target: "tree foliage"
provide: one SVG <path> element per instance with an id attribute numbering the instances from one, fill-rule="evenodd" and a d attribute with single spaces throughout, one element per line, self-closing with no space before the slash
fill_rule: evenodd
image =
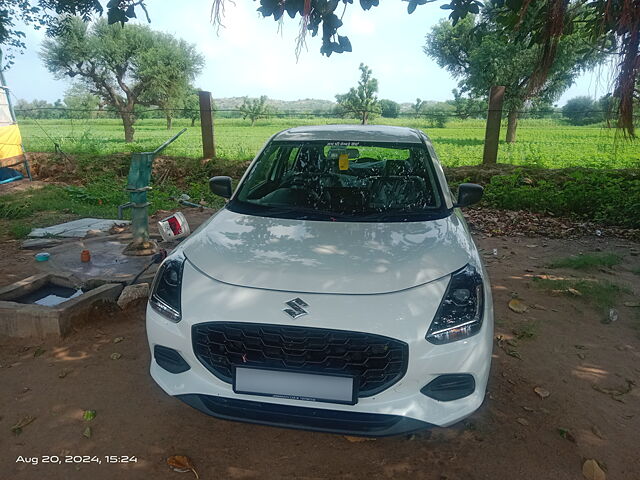
<path id="1" fill-rule="evenodd" d="M 104 105 L 100 97 L 90 92 L 87 88 L 82 85 L 77 84 L 66 90 L 64 98 L 64 107 L 69 110 L 60 113 L 74 119 L 84 119 L 95 118 Z"/>
<path id="2" fill-rule="evenodd" d="M 487 100 L 480 97 L 465 96 L 461 91 L 455 88 L 451 90 L 454 98 L 450 102 L 454 108 L 456 117 L 463 119 L 470 118 L 485 118 L 487 112 L 488 104 Z"/>
<path id="3" fill-rule="evenodd" d="M 202 65 L 202 57 L 196 53 L 194 48 L 166 34 L 153 31 L 146 26 L 132 25 L 122 28 L 118 25 L 110 25 L 103 19 L 96 22 L 90 27 L 78 18 L 68 20 L 68 28 L 56 38 L 44 40 L 41 55 L 47 68 L 59 78 L 71 77 L 116 110 L 122 119 L 125 132 L 125 141 L 133 142 L 136 105 L 165 101 L 165 106 L 174 101 L 174 95 L 182 91 L 200 70 Z"/>
<path id="4" fill-rule="evenodd" d="M 411 109 L 413 113 L 415 118 L 419 118 L 422 112 L 425 105 L 426 105 L 426 101 L 424 101 L 419 98 L 417 98 L 415 103 L 411 104 Z"/>
<path id="5" fill-rule="evenodd" d="M 546 82 L 550 67 L 554 64 L 561 38 L 572 33 L 577 28 L 587 31 L 586 47 L 604 50 L 618 57 L 614 94 L 618 127 L 634 137 L 634 111 L 640 91 L 640 8 L 636 0 L 485 0 L 496 8 L 496 22 L 506 34 L 511 35 L 528 46 L 540 46 L 529 88 L 534 92 Z M 350 52 L 352 48 L 348 37 L 337 32 L 343 25 L 344 11 L 354 0 L 260 0 L 258 10 L 263 16 L 281 20 L 286 12 L 290 18 L 300 17 L 300 33 L 296 42 L 296 56 L 302 51 L 308 31 L 314 36 L 321 32 L 321 53 L 328 56 L 334 53 Z M 21 22 L 39 28 L 45 27 L 48 33 L 57 33 L 64 27 L 66 18 L 77 15 L 86 20 L 104 13 L 100 0 L 3 0 L 0 4 L 0 46 L 23 49 L 25 35 L 16 22 Z M 480 0 L 406 0 L 409 15 L 420 5 L 436 3 L 443 9 L 450 10 L 449 19 L 455 24 L 469 14 L 478 14 L 485 3 Z M 123 23 L 136 16 L 138 7 L 146 13 L 145 0 L 109 0 L 106 5 L 108 23 Z M 212 0 L 211 19 L 218 27 L 222 24 L 226 2 L 234 0 Z M 360 8 L 367 10 L 379 5 L 379 0 L 359 0 Z M 13 55 L 9 51 L 9 64 Z"/>
<path id="6" fill-rule="evenodd" d="M 336 100 L 340 108 L 345 114 L 354 116 L 359 119 L 363 125 L 367 124 L 371 116 L 380 113 L 381 108 L 376 95 L 378 88 L 378 80 L 372 77 L 372 70 L 361 62 L 359 67 L 361 74 L 356 88 L 352 87 L 347 94 L 336 94 Z"/>
<path id="7" fill-rule="evenodd" d="M 400 111 L 400 105 L 396 102 L 391 100 L 385 99 L 381 99 L 379 102 L 381 112 L 381 116 L 385 118 L 398 118 Z"/>
<path id="8" fill-rule="evenodd" d="M 16 51 L 22 51 L 25 47 L 24 39 L 27 37 L 20 24 L 29 25 L 38 30 L 44 28 L 49 36 L 58 36 L 69 27 L 68 22 L 75 17 L 79 17 L 84 21 L 88 21 L 97 15 L 102 15 L 105 11 L 99 0 L 1 0 L 0 5 L 0 46 L 7 47 L 8 51 L 5 60 L 10 66 L 13 62 Z M 109 0 L 106 5 L 106 15 L 109 23 L 119 23 L 123 24 L 136 17 L 136 6 L 143 10 L 149 20 L 144 0 Z"/>
<path id="9" fill-rule="evenodd" d="M 584 125 L 596 123 L 603 121 L 604 117 L 604 112 L 600 110 L 601 107 L 599 103 L 595 101 L 590 97 L 586 96 L 579 96 L 568 100 L 562 109 L 562 115 L 573 125 Z"/>
<path id="10" fill-rule="evenodd" d="M 269 107 L 267 104 L 268 96 L 263 95 L 258 98 L 252 98 L 244 97 L 242 103 L 239 108 L 243 119 L 249 118 L 251 121 L 251 126 L 254 126 L 256 121 L 261 118 L 267 118 L 270 113 Z"/>
<path id="11" fill-rule="evenodd" d="M 528 44 L 506 34 L 496 22 L 496 11 L 488 6 L 480 16 L 468 16 L 455 25 L 445 20 L 436 25 L 426 37 L 425 53 L 459 80 L 460 93 L 468 93 L 473 97 L 485 97 L 493 85 L 505 85 L 504 107 L 509 113 L 509 123 L 507 131 L 507 142 L 515 141 L 515 136 L 518 114 L 533 97 L 540 101 L 550 102 L 556 100 L 581 72 L 592 67 L 604 58 L 604 54 L 593 48 L 584 49 L 585 31 L 576 29 L 572 35 L 566 35 L 559 41 L 553 63 L 549 67 L 544 82 L 533 87 L 531 82 L 537 82 L 535 75 L 536 61 L 542 54 L 542 47 L 537 44 Z"/>
<path id="12" fill-rule="evenodd" d="M 154 42 L 152 46 L 140 52 L 139 68 L 135 75 L 148 79 L 144 91 L 140 97 L 140 104 L 157 106 L 164 112 L 167 123 L 167 129 L 171 129 L 173 116 L 183 108 L 186 98 L 194 90 L 190 83 L 204 65 L 204 58 L 196 51 L 195 46 L 164 33 L 156 33 L 163 41 Z"/>

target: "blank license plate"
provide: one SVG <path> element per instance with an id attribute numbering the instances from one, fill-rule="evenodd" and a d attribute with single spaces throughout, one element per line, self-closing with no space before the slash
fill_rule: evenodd
<path id="1" fill-rule="evenodd" d="M 299 400 L 348 404 L 355 405 L 357 394 L 355 384 L 355 378 L 351 376 L 339 376 L 291 372 L 278 370 L 271 370 L 254 368 L 236 367 L 233 388 L 235 393 L 267 396 L 279 398 L 285 398 Z"/>

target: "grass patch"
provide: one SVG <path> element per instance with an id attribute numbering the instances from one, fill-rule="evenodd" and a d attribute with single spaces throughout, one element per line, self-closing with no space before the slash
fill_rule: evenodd
<path id="1" fill-rule="evenodd" d="M 512 332 L 518 340 L 530 339 L 534 338 L 537 334 L 537 323 L 530 322 L 513 329 Z"/>
<path id="2" fill-rule="evenodd" d="M 168 131 L 163 119 L 140 118 L 136 123 L 135 143 L 125 144 L 121 120 L 115 119 L 62 119 L 19 120 L 22 136 L 27 152 L 55 152 L 54 140 L 67 153 L 100 155 L 136 151 L 152 151 L 180 129 L 186 127 L 188 131 L 167 148 L 163 154 L 198 159 L 203 152 L 199 123 L 192 127 L 189 119 L 175 119 L 173 129 Z M 616 131 L 600 125 L 586 126 L 569 126 L 557 120 L 545 119 L 521 119 L 518 125 L 518 142 L 510 144 L 501 141 L 498 162 L 507 164 L 535 166 L 543 168 L 581 167 L 598 168 L 638 168 L 637 143 L 616 138 Z M 358 123 L 355 119 L 294 117 L 261 119 L 252 127 L 249 120 L 226 118 L 215 115 L 216 150 L 219 157 L 236 161 L 251 159 L 271 135 L 284 129 L 304 125 Z M 450 120 L 444 128 L 431 128 L 430 119 L 403 117 L 394 119 L 377 117 L 370 123 L 403 126 L 421 129 L 428 133 L 444 166 L 478 165 L 482 161 L 485 130 L 484 119 Z M 589 195 L 594 192 L 583 187 Z"/>
<path id="3" fill-rule="evenodd" d="M 539 288 L 562 293 L 566 295 L 584 299 L 601 308 L 609 308 L 615 304 L 622 293 L 628 293 L 628 289 L 612 282 L 582 279 L 547 279 L 533 278 L 534 285 Z"/>
<path id="4" fill-rule="evenodd" d="M 640 276 L 640 267 L 635 267 L 631 269 L 631 272 L 636 275 Z"/>
<path id="5" fill-rule="evenodd" d="M 583 254 L 557 259 L 549 264 L 549 268 L 569 268 L 583 270 L 593 269 L 599 267 L 612 267 L 621 263 L 622 259 L 619 255 L 611 253 L 594 253 L 590 254 Z"/>
<path id="6" fill-rule="evenodd" d="M 112 175 L 102 175 L 89 179 L 81 186 L 46 185 L 41 188 L 34 188 L 0 196 L 0 233 L 19 239 L 26 237 L 33 228 L 48 226 L 81 217 L 106 218 L 117 218 L 117 206 L 128 202 L 128 195 L 124 190 L 126 179 L 113 173 Z M 224 200 L 210 193 L 206 180 L 196 180 L 192 178 L 185 180 L 183 185 L 179 186 L 169 182 L 159 185 L 154 185 L 148 196 L 150 203 L 149 212 L 150 216 L 159 210 L 172 210 L 181 207 L 174 199 L 182 193 L 188 193 L 195 203 L 203 200 L 215 208 L 222 207 Z M 125 210 L 124 214 L 127 219 L 131 216 L 130 210 Z"/>

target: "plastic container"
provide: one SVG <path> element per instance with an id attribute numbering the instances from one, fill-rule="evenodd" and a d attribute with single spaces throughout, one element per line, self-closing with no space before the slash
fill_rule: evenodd
<path id="1" fill-rule="evenodd" d="M 48 261 L 50 257 L 50 253 L 46 252 L 40 252 L 35 255 L 35 260 L 39 262 L 41 262 Z"/>
<path id="2" fill-rule="evenodd" d="M 91 260 L 91 256 L 90 251 L 85 249 L 81 251 L 81 255 L 80 256 L 81 262 L 86 263 L 90 262 Z"/>
<path id="3" fill-rule="evenodd" d="M 180 212 L 176 212 L 176 213 L 159 221 L 158 224 L 159 231 L 164 241 L 170 241 L 185 237 L 190 234 L 190 229 L 187 221 L 184 215 Z"/>

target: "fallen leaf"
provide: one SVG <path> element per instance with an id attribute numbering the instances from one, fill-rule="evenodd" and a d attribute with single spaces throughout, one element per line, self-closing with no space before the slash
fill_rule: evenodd
<path id="1" fill-rule="evenodd" d="M 65 378 L 68 374 L 69 372 L 65 369 L 64 369 L 58 374 L 58 378 Z"/>
<path id="2" fill-rule="evenodd" d="M 507 354 L 513 357 L 520 359 L 522 359 L 521 355 L 520 354 L 517 350 L 513 350 L 513 349 L 507 351 Z"/>
<path id="3" fill-rule="evenodd" d="M 115 352 L 111 354 L 110 357 L 112 360 L 117 360 L 121 358 L 122 356 L 123 355 L 117 352 Z"/>
<path id="4" fill-rule="evenodd" d="M 578 290 L 574 288 L 570 287 L 566 289 L 567 292 L 575 296 L 582 296 L 583 294 Z"/>
<path id="5" fill-rule="evenodd" d="M 520 300 L 515 298 L 509 301 L 508 306 L 511 310 L 517 313 L 522 313 L 526 312 L 528 307 Z"/>
<path id="6" fill-rule="evenodd" d="M 583 353 L 577 353 L 577 356 L 582 360 L 584 360 L 586 357 L 587 356 Z"/>
<path id="7" fill-rule="evenodd" d="M 86 427 L 84 431 L 83 432 L 83 436 L 89 439 L 90 439 L 92 435 L 92 431 L 91 427 Z"/>
<path id="8" fill-rule="evenodd" d="M 41 356 L 42 354 L 46 352 L 46 350 L 41 348 L 42 347 L 39 347 L 34 351 L 33 356 L 35 358 Z"/>
<path id="9" fill-rule="evenodd" d="M 199 479 L 199 476 L 194 467 L 189 457 L 181 455 L 175 455 L 167 458 L 167 463 L 173 470 L 181 473 L 185 473 L 189 471 L 192 471 L 197 479 Z"/>
<path id="10" fill-rule="evenodd" d="M 618 398 L 630 392 L 635 384 L 632 380 L 626 380 L 626 386 L 621 387 L 617 388 L 609 388 L 601 387 L 595 384 L 592 384 L 592 388 L 597 391 L 604 394 L 610 395 L 612 399 L 619 401 L 624 403 L 622 399 Z"/>
<path id="11" fill-rule="evenodd" d="M 526 406 L 522 406 L 523 410 L 527 411 L 528 412 L 534 412 L 535 410 L 536 409 Z"/>
<path id="12" fill-rule="evenodd" d="M 116 337 L 113 341 L 113 343 L 119 343 L 123 341 L 124 339 L 124 337 Z"/>
<path id="13" fill-rule="evenodd" d="M 561 427 L 557 428 L 559 434 L 564 438 L 574 443 L 576 443 L 576 439 L 575 438 L 569 430 Z"/>
<path id="14" fill-rule="evenodd" d="M 595 425 L 594 424 L 591 428 L 592 433 L 596 436 L 601 439 L 604 439 L 604 437 L 602 433 L 599 428 Z"/>
<path id="15" fill-rule="evenodd" d="M 36 417 L 28 416 L 23 417 L 21 420 L 11 427 L 11 431 L 15 434 L 18 435 L 23 432 L 22 431 L 23 428 L 28 425 L 34 421 Z"/>
<path id="16" fill-rule="evenodd" d="M 89 421 L 93 420 L 96 416 L 96 411 L 94 410 L 85 410 L 83 413 L 83 420 L 88 421 Z"/>
<path id="17" fill-rule="evenodd" d="M 547 390 L 541 387 L 535 387 L 534 390 L 535 393 L 543 399 L 547 398 L 550 396 L 550 392 Z"/>
<path id="18" fill-rule="evenodd" d="M 344 436 L 345 439 L 352 443 L 359 443 L 369 441 L 374 441 L 377 439 L 370 437 L 349 436 Z"/>
<path id="19" fill-rule="evenodd" d="M 521 417 L 518 417 L 516 420 L 520 425 L 527 426 L 529 425 L 529 422 L 525 419 Z"/>
<path id="20" fill-rule="evenodd" d="M 592 459 L 589 459 L 584 462 L 582 469 L 582 472 L 584 477 L 589 480 L 606 480 L 606 476 L 604 472 L 599 465 L 597 461 Z"/>

